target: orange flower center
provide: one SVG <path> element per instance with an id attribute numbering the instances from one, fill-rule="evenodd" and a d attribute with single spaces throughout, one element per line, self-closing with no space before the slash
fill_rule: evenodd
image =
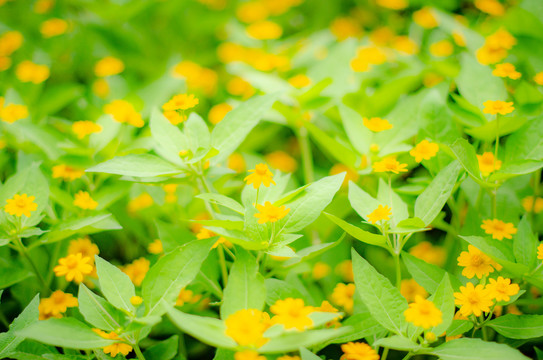
<path id="1" fill-rule="evenodd" d="M 24 199 L 20 198 L 16 200 L 16 206 L 20 208 L 22 208 L 26 207 L 26 201 Z"/>
<path id="2" fill-rule="evenodd" d="M 479 297 L 477 293 L 474 292 L 470 294 L 467 297 L 468 302 L 472 305 L 474 305 L 479 303 Z"/>
<path id="3" fill-rule="evenodd" d="M 483 264 L 484 262 L 483 258 L 481 256 L 477 255 L 473 255 L 471 261 L 472 265 L 475 266 L 479 266 Z"/>
<path id="4" fill-rule="evenodd" d="M 68 257 L 67 262 L 66 260 L 65 266 L 69 269 L 75 269 L 77 268 L 79 263 L 77 259 L 78 258 L 72 257 Z"/>

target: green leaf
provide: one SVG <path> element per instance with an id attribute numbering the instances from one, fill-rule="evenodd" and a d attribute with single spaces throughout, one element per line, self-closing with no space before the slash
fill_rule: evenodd
<path id="1" fill-rule="evenodd" d="M 426 225 L 430 225 L 440 212 L 450 196 L 456 184 L 459 175 L 462 168 L 458 162 L 454 161 L 441 170 L 424 191 L 422 194 L 417 197 L 414 210 L 415 217 L 419 217 Z"/>
<path id="2" fill-rule="evenodd" d="M 359 187 L 353 182 L 349 182 L 348 198 L 353 208 L 359 215 L 359 216 L 368 221 L 368 215 L 376 209 L 381 203 Z"/>
<path id="3" fill-rule="evenodd" d="M 355 282 L 357 292 L 372 315 L 383 327 L 397 334 L 401 334 L 405 331 L 406 323 L 403 313 L 408 307 L 406 300 L 400 293 L 398 289 L 392 285 L 388 279 L 382 275 L 353 249 L 352 250 L 353 272 L 354 272 Z"/>
<path id="4" fill-rule="evenodd" d="M 224 195 L 219 194 L 215 193 L 204 193 L 196 196 L 198 198 L 209 201 L 228 208 L 242 215 L 246 214 L 245 213 L 245 209 L 243 206 L 233 199 Z"/>
<path id="5" fill-rule="evenodd" d="M 475 149 L 466 139 L 459 138 L 451 145 L 449 147 L 455 157 L 460 163 L 468 173 L 476 182 L 481 183 L 482 181 L 479 167 Z"/>
<path id="6" fill-rule="evenodd" d="M 372 142 L 373 134 L 367 127 L 363 125 L 363 118 L 358 112 L 340 103 L 338 107 L 345 131 L 353 147 L 361 154 L 366 154 L 369 152 L 369 148 Z"/>
<path id="7" fill-rule="evenodd" d="M 543 161 L 533 160 L 518 160 L 514 162 L 505 163 L 503 167 L 499 170 L 491 174 L 488 181 L 495 181 L 499 180 L 502 181 L 514 177 L 518 176 L 532 173 L 538 170 L 543 167 Z"/>
<path id="8" fill-rule="evenodd" d="M 207 257 L 211 247 L 217 239 L 212 238 L 203 240 L 196 240 L 186 244 L 159 259 L 146 275 L 142 284 L 142 295 L 146 308 L 146 315 L 161 315 L 167 310 L 162 307 L 162 302 L 169 304 L 173 304 L 180 291 L 194 279 L 198 273 L 203 262 Z"/>
<path id="9" fill-rule="evenodd" d="M 73 318 L 64 318 L 56 319 L 54 318 L 49 320 L 39 321 L 17 332 L 17 334 L 26 338 L 35 340 L 50 345 L 74 349 L 87 350 L 104 347 L 116 342 L 113 340 L 105 339 L 96 333 L 89 327 L 83 323 Z"/>
<path id="10" fill-rule="evenodd" d="M 515 160 L 525 160 L 529 159 L 536 160 L 543 160 L 543 117 L 539 116 L 531 120 L 520 129 L 508 137 L 505 148 L 505 163 Z"/>
<path id="11" fill-rule="evenodd" d="M 197 113 L 192 112 L 184 125 L 185 136 L 187 141 L 188 149 L 192 152 L 193 156 L 190 162 L 194 162 L 203 158 L 210 150 L 210 135 L 208 126 L 205 122 Z"/>
<path id="12" fill-rule="evenodd" d="M 241 309 L 253 309 L 262 310 L 264 306 L 266 297 L 266 289 L 263 276 L 259 272 L 258 264 L 255 257 L 249 252 L 239 248 L 236 254 L 236 259 L 230 271 L 228 279 L 228 283 L 224 290 L 223 301 L 221 307 L 221 318 L 225 319 L 230 315 Z"/>
<path id="13" fill-rule="evenodd" d="M 324 131 L 315 125 L 307 121 L 304 125 L 310 134 L 321 147 L 324 151 L 328 153 L 334 158 L 336 162 L 339 162 L 351 167 L 355 166 L 357 161 L 356 154 L 351 150 L 353 149 L 348 148 L 330 136 Z"/>
<path id="14" fill-rule="evenodd" d="M 180 166 L 183 166 L 183 162 L 178 153 L 182 150 L 187 150 L 187 140 L 184 134 L 180 131 L 178 127 L 170 123 L 158 109 L 153 109 L 150 121 L 151 132 L 154 142 L 154 149 L 160 156 L 171 162 Z"/>
<path id="15" fill-rule="evenodd" d="M 21 336 L 18 332 L 35 323 L 38 322 L 39 310 L 38 308 L 39 304 L 39 295 L 36 295 L 33 299 L 21 313 L 18 317 L 14 319 L 10 326 L 8 331 L 0 334 L 0 358 L 6 358 L 11 352 L 15 350 L 20 343 L 24 341 L 24 336 Z"/>
<path id="16" fill-rule="evenodd" d="M 404 263 L 415 281 L 425 289 L 428 293 L 433 294 L 435 293 L 440 283 L 446 274 L 446 271 L 435 265 L 426 262 L 406 252 L 402 252 L 401 255 Z"/>
<path id="17" fill-rule="evenodd" d="M 80 283 L 78 295 L 79 310 L 87 322 L 98 328 L 103 330 L 114 331 L 120 327 L 119 316 L 115 308 L 101 297 L 95 294 L 83 284 Z"/>
<path id="18" fill-rule="evenodd" d="M 392 336 L 383 338 L 376 341 L 373 345 L 396 350 L 407 351 L 415 351 L 421 348 L 421 345 L 414 342 L 408 338 L 403 336 L 394 335 Z"/>
<path id="19" fill-rule="evenodd" d="M 460 338 L 445 343 L 435 348 L 430 354 L 437 356 L 442 360 L 486 360 L 490 359 L 495 360 L 525 360 L 529 359 L 517 350 L 512 348 L 508 345 L 491 342 L 487 342 L 480 339 L 464 338 Z"/>
<path id="20" fill-rule="evenodd" d="M 328 213 L 324 213 L 328 218 L 341 228 L 347 233 L 356 239 L 366 243 L 372 245 L 380 246 L 386 248 L 386 239 L 383 235 L 377 234 L 372 233 L 364 230 L 341 219 L 333 215 Z"/>
<path id="21" fill-rule="evenodd" d="M 321 345 L 323 348 L 329 344 L 333 343 L 336 344 L 342 344 L 351 341 L 355 341 L 362 338 L 375 336 L 386 331 L 370 314 L 366 312 L 352 315 L 342 322 L 342 326 L 350 326 L 350 331 L 327 342 Z"/>
<path id="22" fill-rule="evenodd" d="M 446 335 L 449 336 L 455 336 L 463 334 L 472 329 L 474 325 L 472 321 L 468 320 L 453 320 L 450 326 L 449 327 L 446 331 Z"/>
<path id="23" fill-rule="evenodd" d="M 500 137 L 507 135 L 515 131 L 521 127 L 526 121 L 526 117 L 506 116 L 508 117 L 503 116 L 499 120 L 495 119 L 480 126 L 473 128 L 464 130 L 466 133 L 475 138 L 487 142 L 493 142 L 496 137 L 496 133 L 498 132 Z"/>
<path id="24" fill-rule="evenodd" d="M 383 179 L 379 179 L 379 186 L 378 190 L 377 199 L 382 205 L 388 205 L 391 209 L 392 213 L 391 224 L 393 227 L 402 221 L 408 218 L 409 216 L 407 205 L 400 197 Z"/>
<path id="25" fill-rule="evenodd" d="M 337 241 L 329 243 L 318 244 L 314 245 L 304 248 L 296 253 L 297 257 L 292 259 L 287 260 L 283 263 L 285 267 L 288 267 L 298 263 L 305 262 L 314 258 L 335 247 L 340 244 L 343 239 L 344 239 L 345 235 L 342 235 Z"/>
<path id="26" fill-rule="evenodd" d="M 133 313 L 135 309 L 133 305 L 129 302 L 131 297 L 135 296 L 135 289 L 133 284 L 129 277 L 118 268 L 97 255 L 95 257 L 97 273 L 101 291 L 109 302 L 114 306 L 120 309 Z"/>
<path id="27" fill-rule="evenodd" d="M 170 360 L 174 358 L 178 351 L 179 339 L 178 335 L 174 335 L 169 338 L 158 343 L 146 349 L 143 355 L 146 360 Z"/>
<path id="28" fill-rule="evenodd" d="M 123 228 L 110 213 L 98 215 L 80 218 L 82 217 L 69 220 L 64 220 L 52 228 L 50 232 L 41 239 L 40 239 L 39 243 L 53 243 L 64 239 L 76 234 L 90 234 L 107 230 L 118 230 Z"/>
<path id="29" fill-rule="evenodd" d="M 88 172 L 104 173 L 145 178 L 172 175 L 176 175 L 183 172 L 179 167 L 156 156 L 148 154 L 130 154 L 132 155 L 120 156 L 94 166 L 86 170 Z"/>
<path id="30" fill-rule="evenodd" d="M 485 324 L 500 334 L 511 339 L 529 339 L 543 337 L 543 315 L 519 315 L 507 314 L 492 320 Z"/>
<path id="31" fill-rule="evenodd" d="M 343 181 L 345 173 L 335 175 L 326 177 L 313 183 L 305 189 L 305 193 L 299 198 L 287 204 L 287 207 L 291 208 L 291 212 L 287 215 L 287 219 L 281 231 L 285 231 L 290 233 L 299 231 L 311 224 L 319 217 L 321 213 L 332 200 L 334 196 L 339 189 Z"/>
<path id="32" fill-rule="evenodd" d="M 259 352 L 264 354 L 269 353 L 281 353 L 294 351 L 301 347 L 312 347 L 338 336 L 347 333 L 350 329 L 347 327 L 343 327 L 336 329 L 312 330 L 307 330 L 303 332 L 286 332 L 279 336 L 271 338 L 267 343 L 258 349 Z"/>
<path id="33" fill-rule="evenodd" d="M 442 313 L 442 323 L 433 328 L 431 331 L 438 336 L 447 330 L 452 322 L 454 316 L 455 310 L 454 298 L 453 291 L 449 277 L 448 273 L 445 273 L 442 280 L 436 290 L 433 294 L 430 299 L 435 305 Z"/>
<path id="34" fill-rule="evenodd" d="M 240 105 L 228 113 L 222 121 L 216 125 L 211 134 L 211 146 L 219 151 L 219 154 L 213 159 L 212 163 L 217 163 L 226 159 L 239 146 L 254 127 L 258 124 L 261 119 L 270 109 L 273 104 L 278 98 L 278 94 L 269 94 L 267 95 L 254 97 Z"/>
<path id="35" fill-rule="evenodd" d="M 301 358 L 301 360 L 322 360 L 320 357 L 303 347 L 302 346 L 299 350 Z"/>
<path id="36" fill-rule="evenodd" d="M 290 284 L 285 281 L 273 278 L 265 279 L 266 290 L 267 288 L 266 297 L 266 304 L 270 306 L 274 304 L 277 300 L 289 298 L 304 298 L 303 294 L 297 288 Z"/>
<path id="37" fill-rule="evenodd" d="M 173 323 L 181 330 L 206 344 L 219 348 L 233 349 L 237 346 L 236 342 L 225 334 L 226 327 L 223 321 L 213 318 L 187 314 L 170 307 L 167 311 L 168 316 Z"/>
<path id="38" fill-rule="evenodd" d="M 513 248 L 515 256 L 517 262 L 532 268 L 536 266 L 537 258 L 537 246 L 539 245 L 539 241 L 533 232 L 529 220 L 525 214 L 518 225 L 518 231 L 513 240 Z"/>

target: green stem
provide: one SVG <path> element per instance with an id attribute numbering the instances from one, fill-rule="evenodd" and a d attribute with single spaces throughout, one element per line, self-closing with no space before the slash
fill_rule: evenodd
<path id="1" fill-rule="evenodd" d="M 223 287 L 226 287 L 228 280 L 228 274 L 224 252 L 224 250 L 221 243 L 218 247 L 217 247 L 221 271 L 223 282 Z"/>
<path id="2" fill-rule="evenodd" d="M 140 348 L 138 343 L 135 343 L 134 346 L 134 350 L 136 354 L 138 359 L 141 360 L 145 360 L 145 358 Z"/>
<path id="3" fill-rule="evenodd" d="M 493 219 L 496 219 L 497 217 L 497 192 L 498 188 L 495 188 L 490 190 L 491 201 L 492 211 L 492 215 Z"/>
<path id="4" fill-rule="evenodd" d="M 381 360 L 386 360 L 388 355 L 389 349 L 390 348 L 384 348 L 383 352 L 381 356 Z"/>
<path id="5" fill-rule="evenodd" d="M 487 328 L 488 327 L 484 326 L 482 328 L 482 333 L 483 339 L 484 341 L 488 341 L 488 333 Z"/>
<path id="6" fill-rule="evenodd" d="M 297 133 L 302 158 L 303 168 L 304 177 L 305 183 L 310 183 L 314 181 L 313 166 L 312 154 L 308 137 L 308 133 L 306 127 L 301 127 Z"/>
<path id="7" fill-rule="evenodd" d="M 414 354 L 410 352 L 402 359 L 405 360 L 410 359 Z"/>
<path id="8" fill-rule="evenodd" d="M 21 255 L 25 258 L 32 268 L 33 271 L 39 280 L 42 286 L 42 295 L 48 295 L 48 294 L 50 290 L 43 277 L 41 273 L 29 255 L 27 250 L 24 245 L 19 236 L 17 235 L 14 239 L 18 250 L 20 254 Z"/>
<path id="9" fill-rule="evenodd" d="M 395 266 L 396 274 L 396 286 L 399 290 L 401 287 L 401 269 L 400 258 L 400 254 L 395 252 L 394 255 Z"/>

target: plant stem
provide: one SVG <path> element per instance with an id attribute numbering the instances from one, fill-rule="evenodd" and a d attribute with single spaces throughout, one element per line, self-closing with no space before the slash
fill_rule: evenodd
<path id="1" fill-rule="evenodd" d="M 405 360 L 406 360 L 412 357 L 413 355 L 414 354 L 410 352 L 402 359 Z"/>
<path id="2" fill-rule="evenodd" d="M 303 169 L 305 183 L 310 183 L 314 181 L 313 167 L 313 163 L 311 150 L 308 137 L 307 129 L 304 127 L 300 127 L 298 133 L 297 131 L 299 146 L 300 144 L 300 149 L 302 157 Z"/>
<path id="3" fill-rule="evenodd" d="M 141 350 L 138 343 L 135 343 L 134 345 L 134 349 L 138 359 L 141 360 L 145 360 L 145 358 L 141 351 Z"/>
<path id="4" fill-rule="evenodd" d="M 483 339 L 484 341 L 488 341 L 488 337 L 487 328 L 488 327 L 484 326 L 480 329 L 482 329 L 482 333 Z"/>
<path id="5" fill-rule="evenodd" d="M 219 260 L 221 271 L 223 282 L 223 286 L 226 287 L 228 280 L 228 274 L 224 252 L 223 246 L 224 245 L 220 244 L 217 248 L 218 252 Z"/>
<path id="6" fill-rule="evenodd" d="M 390 348 L 384 348 L 383 352 L 381 356 L 381 360 L 386 360 L 388 355 L 389 349 Z"/>
<path id="7" fill-rule="evenodd" d="M 396 286 L 399 290 L 401 287 L 401 269 L 400 258 L 400 254 L 396 252 L 394 252 L 394 256 L 396 275 Z"/>
<path id="8" fill-rule="evenodd" d="M 25 258 L 32 268 L 33 271 L 39 280 L 42 286 L 42 295 L 48 295 L 49 291 L 50 290 L 43 277 L 41 273 L 29 255 L 28 252 L 20 238 L 18 234 L 14 239 L 15 239 L 15 243 L 20 254 L 21 255 Z"/>

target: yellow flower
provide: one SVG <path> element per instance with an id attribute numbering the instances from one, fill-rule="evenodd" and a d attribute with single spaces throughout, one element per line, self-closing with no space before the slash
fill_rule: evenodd
<path id="1" fill-rule="evenodd" d="M 491 234 L 493 239 L 503 240 L 503 238 L 512 239 L 512 234 L 516 234 L 517 230 L 512 223 L 506 223 L 500 220 L 496 219 L 486 219 L 488 220 L 483 220 L 483 224 L 481 226 L 482 229 L 484 229 L 486 234 Z"/>
<path id="2" fill-rule="evenodd" d="M 494 115 L 500 113 L 498 114 L 504 115 L 508 114 L 514 111 L 513 102 L 507 102 L 499 100 L 494 101 L 490 100 L 487 101 L 482 104 L 486 107 L 483 110 L 484 113 L 490 114 Z"/>
<path id="3" fill-rule="evenodd" d="M 211 123 L 215 125 L 222 121 L 228 112 L 230 112 L 233 108 L 232 106 L 226 103 L 222 103 L 216 105 L 211 108 L 208 114 L 208 118 Z"/>
<path id="4" fill-rule="evenodd" d="M 269 21 L 264 20 L 264 21 L 257 22 L 252 24 L 247 27 L 246 32 L 250 37 L 260 40 L 266 40 L 277 39 L 281 37 L 283 29 L 276 23 Z"/>
<path id="5" fill-rule="evenodd" d="M 257 1 L 249 1 L 251 2 L 246 2 L 239 5 L 236 11 L 236 15 L 241 22 L 248 23 L 252 23 L 262 21 L 268 17 L 269 13 L 267 8 L 263 2 Z"/>
<path id="6" fill-rule="evenodd" d="M 379 48 L 375 46 L 370 46 L 368 47 L 363 47 L 358 49 L 356 57 L 351 61 L 350 65 L 353 70 L 358 72 L 367 71 L 371 65 L 379 65 L 385 63 L 387 60 L 387 55 L 384 51 Z M 381 130 L 373 130 L 376 131 L 383 131 Z M 374 119 L 379 119 L 378 117 Z"/>
<path id="7" fill-rule="evenodd" d="M 483 65 L 487 65 L 497 63 L 501 61 L 506 58 L 508 54 L 506 49 L 500 46 L 496 47 L 490 45 L 486 43 L 481 47 L 477 50 L 476 55 L 477 60 Z"/>
<path id="8" fill-rule="evenodd" d="M 543 243 L 539 245 L 537 249 L 537 259 L 542 260 L 543 260 Z"/>
<path id="9" fill-rule="evenodd" d="M 92 86 L 92 90 L 95 95 L 100 98 L 104 99 L 108 96 L 110 92 L 110 88 L 108 82 L 103 78 L 98 78 L 93 82 Z"/>
<path id="10" fill-rule="evenodd" d="M 513 80 L 518 79 L 520 78 L 522 74 L 516 70 L 514 65 L 510 63 L 504 63 L 500 64 L 497 64 L 495 69 L 491 72 L 494 76 L 503 77 L 508 77 Z"/>
<path id="11" fill-rule="evenodd" d="M 470 281 L 466 286 L 460 286 L 460 292 L 454 292 L 455 304 L 461 306 L 459 311 L 461 315 L 466 316 L 473 314 L 476 316 L 480 316 L 484 312 L 489 312 L 492 305 L 493 305 L 492 294 L 481 285 L 474 286 Z"/>
<path id="12" fill-rule="evenodd" d="M 230 315 L 225 321 L 226 330 L 225 334 L 233 339 L 237 343 L 242 346 L 248 346 L 259 347 L 267 343 L 269 339 L 263 336 L 264 332 L 271 326 L 269 314 L 255 309 L 242 309 Z"/>
<path id="13" fill-rule="evenodd" d="M 8 56 L 20 48 L 22 44 L 24 39 L 22 34 L 18 31 L 8 31 L 0 36 L 0 56 Z"/>
<path id="14" fill-rule="evenodd" d="M 79 178 L 83 176 L 85 172 L 82 170 L 69 166 L 65 164 L 59 164 L 61 165 L 57 165 L 52 168 L 52 177 L 56 179 L 57 178 L 61 178 L 65 181 L 72 181 Z"/>
<path id="15" fill-rule="evenodd" d="M 413 279 L 405 279 L 401 281 L 400 292 L 405 299 L 409 302 L 413 302 L 418 295 L 423 298 L 427 298 L 428 294 L 425 289 L 421 286 Z"/>
<path id="16" fill-rule="evenodd" d="M 93 270 L 93 266 L 90 264 L 91 260 L 89 257 L 83 257 L 81 253 L 76 254 L 70 254 L 63 258 L 59 259 L 59 265 L 55 266 L 53 270 L 58 278 L 65 275 L 66 281 L 74 281 L 77 283 L 82 283 L 84 276 L 90 274 Z"/>
<path id="17" fill-rule="evenodd" d="M 127 206 L 127 210 L 132 213 L 149 207 L 153 205 L 154 202 L 152 197 L 147 193 L 143 193 L 131 200 L 130 200 Z"/>
<path id="18" fill-rule="evenodd" d="M 177 77 L 184 77 L 188 88 L 192 90 L 199 90 L 210 96 L 214 95 L 216 91 L 218 79 L 218 75 L 214 70 L 203 67 L 191 61 L 182 61 L 173 68 L 173 75 Z"/>
<path id="19" fill-rule="evenodd" d="M 97 77 L 105 77 L 109 76 L 116 75 L 124 71 L 125 67 L 123 62 L 119 59 L 111 56 L 107 56 L 98 61 L 95 65 L 94 70 Z"/>
<path id="20" fill-rule="evenodd" d="M 95 210 L 99 203 L 92 199 L 92 198 L 88 192 L 82 190 L 75 194 L 75 198 L 73 202 L 73 205 L 85 210 Z"/>
<path id="21" fill-rule="evenodd" d="M 39 306 L 39 319 L 42 320 L 47 319 L 51 317 L 61 317 L 61 314 L 67 311 L 67 308 L 72 307 L 78 307 L 78 300 L 73 295 L 69 293 L 65 293 L 61 290 L 57 290 L 53 292 L 49 298 L 41 298 Z"/>
<path id="22" fill-rule="evenodd" d="M 37 210 L 38 205 L 34 202 L 35 196 L 29 196 L 25 193 L 21 194 L 23 195 L 15 194 L 12 199 L 6 199 L 7 204 L 4 207 L 4 209 L 8 214 L 13 215 L 20 217 L 24 214 L 27 218 L 31 218 L 31 212 Z"/>
<path id="23" fill-rule="evenodd" d="M 369 129 L 374 132 L 379 132 L 393 128 L 393 125 L 388 122 L 387 120 L 379 118 L 380 117 L 374 117 L 369 119 L 367 118 L 363 118 L 363 125 L 365 126 Z"/>
<path id="24" fill-rule="evenodd" d="M 543 198 L 539 197 L 535 198 L 535 202 L 534 200 L 534 196 L 528 196 L 524 198 L 523 198 L 521 202 L 523 207 L 524 208 L 526 212 L 533 212 L 536 214 L 538 214 L 543 211 Z"/>
<path id="25" fill-rule="evenodd" d="M 372 165 L 374 172 L 391 172 L 395 174 L 399 174 L 401 172 L 407 172 L 407 164 L 402 164 L 397 161 L 395 156 L 387 156 L 382 161 L 376 162 Z"/>
<path id="26" fill-rule="evenodd" d="M 102 126 L 92 121 L 77 121 L 72 124 L 72 131 L 76 134 L 78 139 L 82 139 L 86 136 L 95 133 L 99 133 L 103 130 Z"/>
<path id="27" fill-rule="evenodd" d="M 313 265 L 312 272 L 312 276 L 314 280 L 319 280 L 325 278 L 331 271 L 331 266 L 326 263 L 322 262 L 318 262 Z"/>
<path id="28" fill-rule="evenodd" d="M 37 84 L 44 82 L 48 77 L 49 79 L 50 72 L 49 68 L 45 65 L 36 64 L 27 60 L 20 63 L 19 64 L 16 69 L 16 75 L 18 79 L 22 82 L 31 82 Z"/>
<path id="29" fill-rule="evenodd" d="M 123 342 L 118 342 L 111 345 L 109 345 L 103 348 L 104 353 L 108 354 L 112 357 L 116 357 L 119 353 L 125 356 L 129 354 L 132 350 L 131 346 Z M 103 337 L 107 339 L 116 340 L 123 341 L 115 332 L 107 333 L 98 329 L 93 329 L 96 333 Z"/>
<path id="30" fill-rule="evenodd" d="M 489 279 L 489 283 L 486 285 L 486 289 L 489 290 L 493 298 L 497 301 L 509 301 L 511 296 L 515 295 L 519 292 L 520 288 L 517 284 L 512 284 L 510 279 L 500 276 L 496 279 Z"/>
<path id="31" fill-rule="evenodd" d="M 429 29 L 434 28 L 438 26 L 438 21 L 436 17 L 434 15 L 430 8 L 426 7 L 423 8 L 413 13 L 413 19 L 415 23 L 424 28 Z"/>
<path id="32" fill-rule="evenodd" d="M 155 239 L 153 242 L 148 245 L 148 249 L 149 253 L 154 254 L 160 254 L 164 251 L 162 243 L 160 239 Z"/>
<path id="33" fill-rule="evenodd" d="M 55 1 L 53 0 L 39 0 L 34 3 L 34 12 L 38 14 L 43 14 L 48 12 L 53 8 Z"/>
<path id="34" fill-rule="evenodd" d="M 475 0 L 474 4 L 476 8 L 477 8 L 481 11 L 494 16 L 500 16 L 504 15 L 505 11 L 504 7 L 499 1 L 495 0 Z"/>
<path id="35" fill-rule="evenodd" d="M 419 48 L 416 42 L 408 37 L 409 36 L 405 36 L 401 35 L 403 36 L 398 36 L 394 38 L 393 47 L 395 49 L 398 51 L 408 55 L 412 55 L 416 54 L 419 50 Z"/>
<path id="36" fill-rule="evenodd" d="M 337 265 L 335 269 L 335 273 L 339 275 L 345 282 L 354 282 L 354 275 L 353 271 L 352 262 L 351 260 L 344 260 Z"/>
<path id="37" fill-rule="evenodd" d="M 355 285 L 351 283 L 348 284 L 338 283 L 335 287 L 331 295 L 331 299 L 334 304 L 338 305 L 343 307 L 347 313 L 352 313 L 354 303 Z"/>
<path id="38" fill-rule="evenodd" d="M 503 28 L 500 28 L 494 33 L 488 36 L 485 40 L 485 44 L 493 48 L 502 48 L 508 50 L 512 48 L 517 42 L 516 38 L 509 33 L 508 31 Z"/>
<path id="39" fill-rule="evenodd" d="M 298 74 L 288 79 L 289 84 L 296 88 L 302 88 L 310 85 L 311 84 L 311 80 L 310 78 L 303 74 Z"/>
<path id="40" fill-rule="evenodd" d="M 227 165 L 229 169 L 233 170 L 238 173 L 241 173 L 245 171 L 246 167 L 245 161 L 242 155 L 238 153 L 233 153 L 233 154 L 229 156 Z"/>
<path id="41" fill-rule="evenodd" d="M 465 37 L 463 33 L 457 30 L 455 31 L 453 31 L 452 34 L 453 39 L 457 46 L 464 47 L 466 46 L 466 42 Z"/>
<path id="42" fill-rule="evenodd" d="M 417 327 L 421 327 L 427 329 L 434 327 L 442 323 L 442 312 L 437 308 L 433 302 L 429 301 L 418 295 L 417 295 L 414 302 L 410 304 L 408 309 L 404 311 L 405 320 L 411 323 Z"/>
<path id="43" fill-rule="evenodd" d="M 28 110 L 25 105 L 15 104 L 10 104 L 0 109 L 0 118 L 5 122 L 9 123 L 13 123 L 18 120 L 28 117 Z"/>
<path id="44" fill-rule="evenodd" d="M 182 306 L 186 303 L 195 303 L 199 301 L 202 297 L 201 295 L 194 295 L 193 291 L 183 288 L 179 293 L 176 301 L 175 306 Z"/>
<path id="45" fill-rule="evenodd" d="M 266 201 L 264 205 L 257 204 L 256 207 L 259 212 L 253 216 L 259 219 L 257 223 L 262 224 L 269 222 L 276 222 L 280 220 L 286 216 L 289 212 L 291 208 L 285 208 L 285 205 L 279 207 L 275 206 L 270 202 Z"/>
<path id="46" fill-rule="evenodd" d="M 127 274 L 135 286 L 139 286 L 142 282 L 146 275 L 150 267 L 150 261 L 143 257 L 133 261 L 132 263 L 125 266 L 121 269 L 125 274 Z"/>
<path id="47" fill-rule="evenodd" d="M 227 84 L 226 88 L 229 93 L 236 96 L 240 96 L 245 99 L 251 97 L 255 92 L 255 91 L 251 84 L 240 77 L 233 77 Z"/>
<path id="48" fill-rule="evenodd" d="M 377 5 L 381 6 L 382 7 L 394 10 L 400 10 L 404 9 L 409 5 L 407 0 L 376 0 Z"/>
<path id="49" fill-rule="evenodd" d="M 11 58 L 5 56 L 1 56 L 0 54 L 0 72 L 4 71 L 10 68 L 12 63 L 12 62 Z"/>
<path id="50" fill-rule="evenodd" d="M 350 17 L 339 17 L 334 19 L 330 26 L 330 30 L 336 37 L 340 42 L 348 38 L 353 37 L 358 37 L 362 35 L 363 31 L 359 23 L 354 19 Z"/>
<path id="51" fill-rule="evenodd" d="M 192 94 L 178 94 L 173 97 L 165 104 L 162 107 L 163 110 L 168 111 L 186 110 L 195 107 L 200 101 Z"/>
<path id="52" fill-rule="evenodd" d="M 285 356 L 281 356 L 276 359 L 277 360 L 301 360 L 301 358 L 299 356 L 295 355 L 294 356 L 284 355 Z"/>
<path id="53" fill-rule="evenodd" d="M 464 267 L 462 274 L 463 275 L 470 279 L 476 276 L 480 279 L 485 276 L 494 271 L 493 265 L 493 261 L 488 256 L 472 245 L 468 245 L 468 251 L 463 251 L 457 259 L 458 261 L 458 265 Z"/>
<path id="54" fill-rule="evenodd" d="M 345 172 L 346 174 L 342 183 L 342 187 L 344 187 L 348 185 L 349 181 L 353 181 L 354 182 L 358 181 L 359 177 L 360 177 L 358 173 L 349 167 L 341 163 L 340 163 L 333 165 L 329 172 L 330 175 L 334 175 L 339 174 Z"/>
<path id="55" fill-rule="evenodd" d="M 197 239 L 201 240 L 206 239 L 217 236 L 215 233 L 205 228 L 202 228 L 196 235 Z M 216 248 L 219 244 L 223 244 L 227 247 L 230 248 L 234 245 L 225 238 L 221 236 L 214 244 L 211 248 L 212 249 Z"/>
<path id="56" fill-rule="evenodd" d="M 133 126 L 138 127 L 143 127 L 144 123 L 142 118 L 140 114 L 136 111 L 132 104 L 124 100 L 115 100 L 110 103 L 105 105 L 103 109 L 105 113 L 111 115 L 116 122 L 123 123 L 127 123 Z"/>
<path id="57" fill-rule="evenodd" d="M 40 32 L 44 38 L 48 38 L 64 34 L 68 28 L 68 24 L 65 20 L 57 18 L 53 18 L 43 22 L 40 27 Z"/>
<path id="58" fill-rule="evenodd" d="M 431 43 L 429 50 L 431 54 L 437 57 L 445 57 L 449 56 L 453 53 L 454 49 L 453 45 L 450 41 L 446 40 L 441 40 L 437 42 L 432 44 Z"/>
<path id="59" fill-rule="evenodd" d="M 255 169 L 249 170 L 250 175 L 249 175 L 243 180 L 249 185 L 253 184 L 254 189 L 258 189 L 262 183 L 265 187 L 269 187 L 272 184 L 276 184 L 272 178 L 273 174 L 268 168 L 267 164 L 260 163 L 255 166 Z"/>
<path id="60" fill-rule="evenodd" d="M 487 176 L 491 173 L 495 171 L 500 169 L 503 162 L 499 160 L 494 158 L 494 154 L 490 152 L 486 152 L 481 155 L 477 155 L 478 162 L 480 170 L 482 175 L 486 177 Z"/>
<path id="61" fill-rule="evenodd" d="M 79 253 L 84 257 L 88 257 L 90 259 L 89 263 L 94 265 L 94 261 L 95 255 L 99 255 L 99 249 L 97 245 L 91 242 L 89 238 L 85 237 L 86 238 L 80 238 L 70 241 L 68 249 L 68 254 L 71 255 L 71 254 L 75 255 Z"/>
<path id="62" fill-rule="evenodd" d="M 251 350 L 245 350 L 243 351 L 239 351 L 234 353 L 234 360 L 266 360 L 266 357 L 259 355 L 257 351 Z"/>
<path id="63" fill-rule="evenodd" d="M 368 219 L 372 224 L 376 224 L 379 221 L 385 220 L 386 221 L 390 220 L 390 215 L 392 215 L 391 208 L 388 206 L 379 205 L 374 211 L 367 215 Z"/>
<path id="64" fill-rule="evenodd" d="M 420 163 L 423 159 L 428 160 L 435 156 L 439 150 L 439 146 L 437 144 L 429 142 L 428 140 L 423 140 L 418 144 L 410 151 L 410 155 L 414 157 L 416 162 Z"/>
<path id="65" fill-rule="evenodd" d="M 131 304 L 135 306 L 138 306 L 142 304 L 143 303 L 143 299 L 139 296 L 132 296 L 130 299 Z"/>
<path id="66" fill-rule="evenodd" d="M 340 358 L 340 360 L 378 360 L 380 357 L 376 351 L 372 347 L 365 343 L 357 342 L 350 342 L 341 345 L 341 350 L 343 351 L 343 355 Z"/>
<path id="67" fill-rule="evenodd" d="M 276 315 L 271 320 L 272 323 L 277 324 L 282 324 L 287 330 L 291 329 L 295 329 L 302 331 L 309 328 L 313 325 L 313 320 L 308 316 L 314 311 L 312 307 L 305 305 L 302 299 L 287 298 L 283 300 L 277 300 L 274 305 L 270 306 L 270 312 Z"/>
<path id="68" fill-rule="evenodd" d="M 431 264 L 442 266 L 444 263 L 446 258 L 446 254 L 445 250 L 441 247 L 437 246 L 433 246 L 429 241 L 423 241 L 409 249 L 410 254 Z"/>
<path id="69" fill-rule="evenodd" d="M 538 85 L 543 85 L 543 72 L 540 72 L 536 74 L 533 79 Z"/>
<path id="70" fill-rule="evenodd" d="M 298 166 L 296 160 L 287 153 L 281 150 L 277 150 L 266 155 L 265 158 L 272 168 L 278 169 L 282 172 L 287 173 L 295 172 Z"/>

